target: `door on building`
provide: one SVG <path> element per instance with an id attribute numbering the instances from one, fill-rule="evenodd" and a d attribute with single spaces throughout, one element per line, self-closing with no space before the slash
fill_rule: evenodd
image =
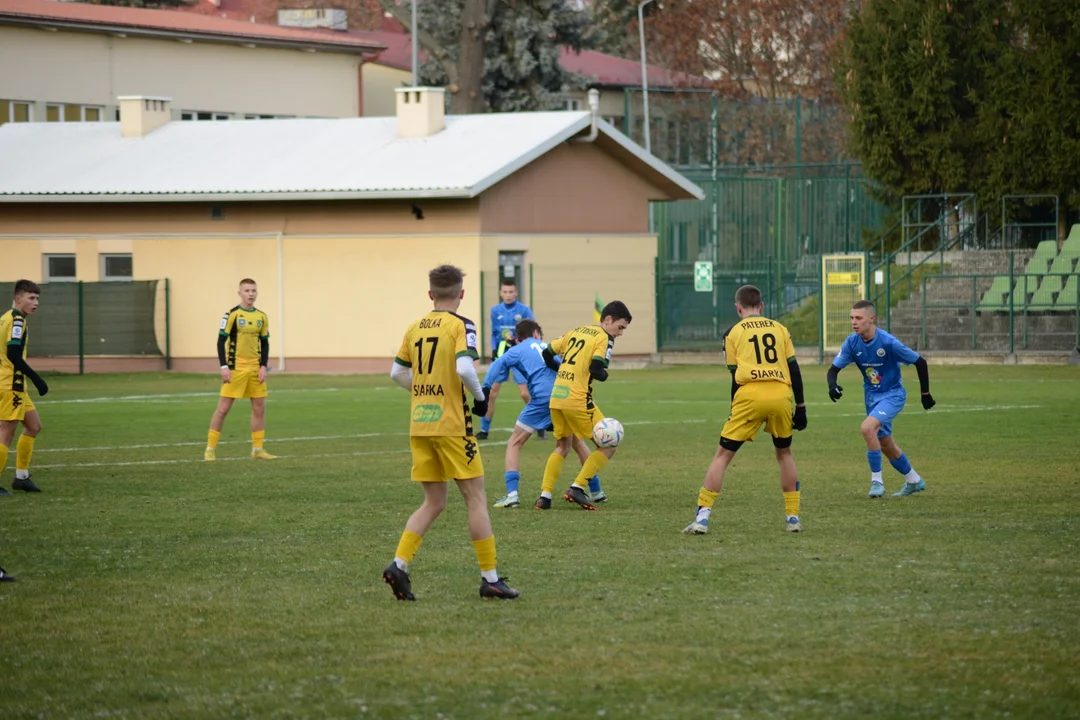
<path id="1" fill-rule="evenodd" d="M 508 279 L 514 280 L 518 289 L 518 301 L 531 306 L 530 302 L 529 289 L 526 285 L 526 280 L 525 251 L 501 251 L 499 255 L 499 282 Z"/>

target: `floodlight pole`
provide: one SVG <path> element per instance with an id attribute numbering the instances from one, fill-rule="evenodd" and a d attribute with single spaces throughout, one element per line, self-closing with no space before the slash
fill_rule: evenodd
<path id="1" fill-rule="evenodd" d="M 411 35 L 410 33 L 411 49 L 412 87 L 418 87 L 418 46 L 417 33 L 418 29 L 417 8 L 417 4 L 416 0 L 412 0 L 411 5 Z"/>
<path id="2" fill-rule="evenodd" d="M 638 14 L 642 78 L 643 98 L 644 132 L 645 148 L 647 152 L 651 152 L 648 92 L 647 70 L 643 12 L 644 6 L 654 0 L 642 0 L 638 6 Z"/>

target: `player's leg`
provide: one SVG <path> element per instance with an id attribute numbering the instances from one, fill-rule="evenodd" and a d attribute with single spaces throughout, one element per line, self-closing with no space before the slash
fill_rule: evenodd
<path id="1" fill-rule="evenodd" d="M 919 474 L 914 469 L 906 455 L 896 442 L 891 434 L 881 438 L 882 450 L 895 470 L 905 477 L 905 484 L 897 495 L 902 497 L 920 491 L 926 487 L 925 482 Z"/>
<path id="2" fill-rule="evenodd" d="M 11 397 L 13 393 L 0 392 L 0 478 L 5 470 L 10 449 L 19 421 L 7 419 L 12 413 L 12 402 Z M 0 486 L 0 496 L 11 495 L 5 488 Z"/>
<path id="3" fill-rule="evenodd" d="M 598 448 L 592 451 L 571 485 L 564 494 L 564 499 L 577 504 L 586 510 L 595 510 L 599 509 L 589 499 L 589 493 L 586 489 L 591 478 L 599 475 L 605 465 L 615 453 L 616 448 Z M 570 420 L 572 435 L 582 439 L 592 437 L 592 432 L 594 425 L 605 417 L 597 406 L 589 410 L 576 410 L 567 413 Z"/>
<path id="4" fill-rule="evenodd" d="M 41 492 L 40 488 L 31 480 L 29 470 L 36 438 L 42 429 L 42 425 L 39 414 L 35 409 L 28 409 L 22 422 L 22 431 L 17 444 L 15 480 L 13 481 L 12 488 L 29 492 Z"/>
<path id="5" fill-rule="evenodd" d="M 868 494 L 870 498 L 879 498 L 884 496 L 885 492 L 882 474 L 882 456 L 879 432 L 882 428 L 882 422 L 879 418 L 877 408 L 877 398 L 867 397 L 865 402 L 867 415 L 860 427 L 860 432 L 863 437 L 867 447 L 866 455 L 871 475 L 871 482 L 870 489 Z"/>
<path id="6" fill-rule="evenodd" d="M 488 439 L 491 425 L 495 409 L 495 403 L 501 387 L 501 383 L 494 383 L 491 387 L 488 397 L 488 411 L 481 420 L 481 427 L 480 432 L 475 435 L 478 440 L 484 440 Z"/>
<path id="7" fill-rule="evenodd" d="M 266 381 L 259 382 L 259 372 L 250 372 L 245 390 L 245 396 L 251 399 L 252 408 L 251 425 L 252 449 L 250 458 L 258 460 L 272 460 L 277 458 L 264 450 L 266 430 L 265 432 L 266 400 L 268 394 Z"/>
<path id="8" fill-rule="evenodd" d="M 505 455 L 505 480 L 506 494 L 494 503 L 495 507 L 502 508 L 515 508 L 520 506 L 519 494 L 520 472 L 520 453 L 522 448 L 527 442 L 534 432 L 534 428 L 524 424 L 519 419 L 508 442 Z"/>
<path id="9" fill-rule="evenodd" d="M 412 481 L 420 483 L 424 493 L 424 500 L 420 507 L 409 517 L 396 549 L 394 559 L 384 570 L 382 576 L 398 600 L 414 600 L 408 568 L 422 544 L 423 535 L 445 508 L 448 494 L 448 477 L 435 446 L 436 438 L 420 437 L 409 437 L 413 463 L 411 474 Z"/>
<path id="10" fill-rule="evenodd" d="M 766 417 L 756 401 L 757 392 L 752 385 L 740 387 L 732 401 L 729 417 L 722 430 L 719 446 L 708 469 L 697 499 L 697 508 L 694 521 L 683 529 L 684 534 L 706 534 L 708 530 L 712 509 L 722 487 L 727 469 L 739 449 L 744 442 L 753 440 Z"/>
<path id="11" fill-rule="evenodd" d="M 225 420 L 236 399 L 243 397 L 243 390 L 236 381 L 237 372 L 231 374 L 232 380 L 228 383 L 223 383 L 220 392 L 219 402 L 211 419 L 207 444 L 204 454 L 204 460 L 213 462 L 216 458 L 216 449 Z"/>
<path id="12" fill-rule="evenodd" d="M 569 425 L 566 420 L 563 409 L 550 409 L 553 430 L 556 440 L 555 447 L 547 460 L 543 477 L 540 497 L 537 499 L 535 507 L 540 510 L 546 510 L 551 508 L 552 494 L 557 483 L 565 460 L 571 448 L 572 437 Z"/>
<path id="13" fill-rule="evenodd" d="M 765 430 L 771 437 L 779 470 L 785 508 L 785 527 L 788 532 L 800 532 L 802 528 L 800 521 L 800 490 L 797 469 L 791 451 L 794 432 L 793 419 L 794 398 L 787 388 L 778 384 L 769 384 L 774 386 L 762 389 L 762 407 L 768 413 L 765 422 Z"/>
<path id="14" fill-rule="evenodd" d="M 496 544 L 487 507 L 483 476 L 473 478 L 458 479 L 456 483 L 466 503 L 470 535 L 482 576 L 479 592 L 481 598 L 490 599 L 513 599 L 518 597 L 520 592 L 506 584 L 506 578 L 500 577 L 497 569 Z"/>
<path id="15" fill-rule="evenodd" d="M 595 474 L 588 479 L 589 497 L 589 501 L 596 503 L 602 503 L 607 501 L 607 497 L 601 488 L 599 475 Z M 587 444 L 583 439 L 574 436 L 572 446 L 580 461 L 583 467 L 590 454 Z"/>

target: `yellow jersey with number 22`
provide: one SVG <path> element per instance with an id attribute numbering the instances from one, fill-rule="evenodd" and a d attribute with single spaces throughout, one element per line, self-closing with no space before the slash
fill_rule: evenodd
<path id="1" fill-rule="evenodd" d="M 599 325 L 580 326 L 551 342 L 549 346 L 552 352 L 563 357 L 552 391 L 549 407 L 557 409 L 594 409 L 591 390 L 592 377 L 589 368 L 594 359 L 601 360 L 606 368 L 609 363 L 615 339 Z"/>

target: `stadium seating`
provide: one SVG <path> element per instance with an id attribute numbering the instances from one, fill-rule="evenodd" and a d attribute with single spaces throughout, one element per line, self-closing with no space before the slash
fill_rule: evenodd
<path id="1" fill-rule="evenodd" d="M 1011 294 L 1014 311 L 1055 312 L 1075 312 L 1077 305 L 1078 279 L 1076 274 L 1080 269 L 1080 223 L 1072 227 L 1069 235 L 1059 251 L 1055 240 L 1042 241 L 1037 247 L 1024 272 L 1015 276 L 1015 284 L 1010 287 L 1009 275 L 997 275 L 976 309 L 980 312 L 995 312 L 1008 311 Z"/>
<path id="2" fill-rule="evenodd" d="M 1055 306 L 1056 310 L 1067 312 L 1076 310 L 1078 303 L 1078 275 L 1073 274 L 1067 280 L 1062 290 L 1058 295 Z"/>

